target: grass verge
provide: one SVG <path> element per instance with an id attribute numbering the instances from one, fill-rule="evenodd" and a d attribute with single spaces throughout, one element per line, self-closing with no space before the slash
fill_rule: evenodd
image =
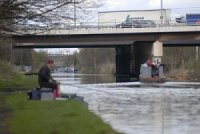
<path id="1" fill-rule="evenodd" d="M 16 94 L 12 95 L 8 95 L 5 99 L 5 104 L 8 106 L 12 109 L 9 117 L 7 121 L 8 125 L 8 129 L 10 133 L 15 134 L 116 134 L 109 125 L 103 123 L 102 120 L 89 111 L 84 105 L 79 102 L 71 100 L 69 101 L 26 101 L 26 94 Z"/>
<path id="2" fill-rule="evenodd" d="M 38 84 L 37 80 L 37 76 L 26 76 L 22 74 L 18 74 L 16 75 L 12 78 L 7 80 L 0 80 L 0 91 L 8 91 L 23 90 L 27 90 L 31 88 L 36 87 Z"/>

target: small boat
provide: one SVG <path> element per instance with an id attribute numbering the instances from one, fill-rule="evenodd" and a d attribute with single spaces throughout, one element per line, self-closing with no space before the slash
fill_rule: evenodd
<path id="1" fill-rule="evenodd" d="M 153 77 L 145 77 L 139 76 L 139 78 L 140 82 L 147 83 L 164 83 L 165 82 L 165 78 Z"/>
<path id="2" fill-rule="evenodd" d="M 163 71 L 163 66 L 159 66 L 157 69 L 157 71 L 156 75 L 152 76 L 152 68 L 147 66 L 143 64 L 142 64 L 140 68 L 140 73 L 139 78 L 140 82 L 147 83 L 164 83 L 165 81 L 165 77 Z"/>

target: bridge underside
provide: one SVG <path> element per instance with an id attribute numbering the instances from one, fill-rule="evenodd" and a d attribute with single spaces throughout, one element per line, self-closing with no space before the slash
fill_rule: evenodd
<path id="1" fill-rule="evenodd" d="M 200 46 L 200 40 L 176 40 L 178 41 L 175 40 L 173 41 L 164 41 L 163 43 L 164 47 L 175 47 L 179 46 L 180 47 L 187 47 L 196 46 Z"/>
<path id="2" fill-rule="evenodd" d="M 22 48 L 20 49 L 27 48 L 106 48 L 120 46 L 124 46 L 131 45 L 135 42 L 133 41 L 107 41 L 95 42 L 91 42 L 87 41 L 89 42 L 73 42 L 57 43 L 31 43 L 13 44 L 13 48 Z"/>
<path id="3" fill-rule="evenodd" d="M 99 42 L 70 42 L 52 43 L 19 43 L 13 44 L 13 48 L 18 49 L 37 48 L 105 48 L 121 46 L 133 45 L 135 41 L 103 41 Z M 163 41 L 163 46 L 166 47 L 174 47 L 178 46 L 182 47 L 199 46 L 200 46 L 200 40 L 175 40 L 171 41 Z M 142 42 L 141 40 L 140 42 Z M 147 40 L 146 42 L 148 42 Z"/>
<path id="4" fill-rule="evenodd" d="M 199 45 L 200 39 L 200 34 L 197 32 L 174 32 L 170 33 L 166 32 L 161 32 L 163 33 L 137 33 L 115 34 L 90 34 L 84 35 L 86 34 L 74 35 L 21 35 L 13 36 L 13 40 L 17 43 L 12 46 L 15 48 L 74 48 L 95 47 L 109 47 L 123 45 L 131 44 L 136 41 L 138 42 L 153 41 L 167 42 L 163 44 L 169 45 L 178 44 L 186 45 L 186 42 L 191 45 L 193 44 L 195 45 Z"/>

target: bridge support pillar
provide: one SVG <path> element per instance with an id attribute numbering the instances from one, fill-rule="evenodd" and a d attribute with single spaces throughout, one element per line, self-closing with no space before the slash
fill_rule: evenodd
<path id="1" fill-rule="evenodd" d="M 131 46 L 117 46 L 116 49 L 116 82 L 126 82 L 130 81 L 130 77 L 131 71 L 130 73 L 131 61 L 130 63 L 131 59 Z"/>
<path id="2" fill-rule="evenodd" d="M 161 64 L 161 59 L 163 55 L 163 43 L 158 41 L 157 41 L 153 43 L 153 46 L 152 53 L 154 57 L 154 59 L 157 63 L 160 62 Z"/>

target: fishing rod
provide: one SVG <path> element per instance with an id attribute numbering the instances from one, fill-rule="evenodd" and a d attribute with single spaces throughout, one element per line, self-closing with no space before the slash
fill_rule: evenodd
<path id="1" fill-rule="evenodd" d="M 112 94 L 114 93 L 109 93 L 101 90 L 92 88 L 79 85 L 72 84 L 62 83 L 58 83 L 61 85 L 65 85 L 73 87 L 82 88 L 87 89 L 85 90 L 89 90 L 101 92 L 107 94 Z"/>

